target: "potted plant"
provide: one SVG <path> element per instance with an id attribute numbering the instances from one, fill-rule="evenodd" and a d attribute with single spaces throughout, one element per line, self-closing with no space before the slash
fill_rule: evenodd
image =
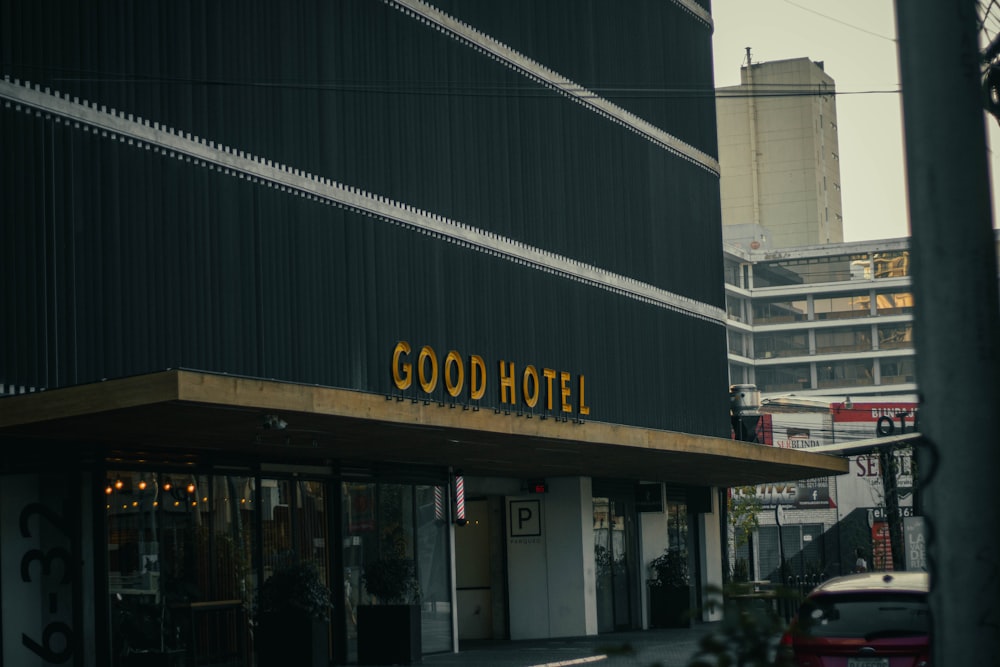
<path id="1" fill-rule="evenodd" d="M 358 607 L 358 663 L 370 665 L 412 664 L 421 662 L 422 651 L 419 597 L 419 589 L 414 561 L 395 555 L 369 562 L 365 567 L 362 580 L 372 603 Z"/>
<path id="2" fill-rule="evenodd" d="M 678 549 L 668 549 L 650 563 L 651 578 L 648 583 L 650 610 L 650 627 L 687 627 L 690 623 L 690 584 L 687 557 L 686 553 Z"/>
<path id="3" fill-rule="evenodd" d="M 750 578 L 749 563 L 746 558 L 737 558 L 733 563 L 726 592 L 730 595 L 743 595 L 753 592 L 754 586 Z"/>
<path id="4" fill-rule="evenodd" d="M 258 604 L 257 647 L 260 665 L 289 664 L 326 667 L 329 662 L 329 625 L 332 600 L 331 592 L 323 582 L 318 568 L 311 562 L 300 562 L 277 568 L 261 587 Z"/>

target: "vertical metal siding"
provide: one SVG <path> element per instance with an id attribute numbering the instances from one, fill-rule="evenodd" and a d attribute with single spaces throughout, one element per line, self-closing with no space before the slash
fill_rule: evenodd
<path id="1" fill-rule="evenodd" d="M 1 109 L 0 202 L 4 241 L 0 313 L 4 319 L 0 383 L 49 388 L 177 366 L 390 393 L 389 356 L 397 339 L 483 356 L 491 365 L 502 359 L 585 374 L 594 419 L 695 432 L 725 433 L 725 335 L 723 327 L 605 292 L 155 152 L 11 109 Z M 716 177 L 575 104 L 525 81 L 486 57 L 380 3 L 142 3 L 125 7 L 105 1 L 77 11 L 72 3 L 2 1 L 2 12 L 24 30 L 0 45 L 5 71 L 106 105 L 552 250 L 714 304 L 723 304 Z M 671 104 L 661 117 L 707 142 L 697 105 Z M 705 34 L 668 47 L 705 72 Z M 611 78 L 638 66 L 642 53 L 603 65 Z M 574 63 L 573 43 L 546 43 L 547 54 Z M 507 20 L 502 29 L 541 35 L 541 25 Z M 602 31 L 598 15 L 573 17 L 580 30 Z M 670 2 L 652 25 L 683 21 Z M 623 14 L 623 29 L 647 29 Z M 572 2 L 549 15 L 573 15 Z"/>

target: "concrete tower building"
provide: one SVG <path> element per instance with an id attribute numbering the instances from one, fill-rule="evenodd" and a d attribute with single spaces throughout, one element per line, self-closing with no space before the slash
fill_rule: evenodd
<path id="1" fill-rule="evenodd" d="M 717 102 L 722 218 L 726 239 L 739 244 L 778 248 L 843 242 L 843 231 L 835 92 L 835 81 L 823 70 L 823 63 L 801 58 L 765 63 L 750 63 L 748 51 L 748 62 L 742 69 L 740 86 L 720 88 Z"/>

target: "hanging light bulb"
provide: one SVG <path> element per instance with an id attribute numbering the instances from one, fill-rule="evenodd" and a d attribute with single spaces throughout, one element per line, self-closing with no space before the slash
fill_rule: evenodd
<path id="1" fill-rule="evenodd" d="M 139 484 L 138 482 L 138 487 L 140 491 L 144 491 L 145 490 L 147 486 L 147 481 L 146 483 L 145 479 L 140 479 Z"/>
<path id="2" fill-rule="evenodd" d="M 116 490 L 120 490 L 124 487 L 124 482 L 119 478 L 114 481 L 114 486 Z"/>

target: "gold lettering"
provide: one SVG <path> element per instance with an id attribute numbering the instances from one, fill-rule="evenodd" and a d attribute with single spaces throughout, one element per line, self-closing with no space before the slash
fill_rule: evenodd
<path id="1" fill-rule="evenodd" d="M 452 398 L 459 398 L 465 389 L 466 371 L 465 361 L 457 350 L 449 350 L 443 361 L 443 368 L 439 367 L 438 357 L 430 345 L 421 346 L 416 362 L 411 361 L 412 347 L 408 341 L 397 341 L 393 351 L 391 373 L 394 386 L 401 391 L 411 388 L 415 375 L 423 393 L 432 394 L 437 388 L 439 377 L 442 373 L 445 389 Z M 573 399 L 572 374 L 566 371 L 559 371 L 549 368 L 542 368 L 540 375 L 537 366 L 528 363 L 522 372 L 520 385 L 523 404 L 529 408 L 536 408 L 544 391 L 545 399 L 543 410 L 553 411 L 557 393 L 559 397 L 559 409 L 566 414 L 574 411 Z M 469 379 L 468 400 L 477 401 L 483 399 L 488 382 L 486 365 L 482 356 L 473 354 L 468 357 Z M 518 405 L 515 362 L 500 360 L 499 365 L 499 402 L 508 405 Z M 577 389 L 579 395 L 577 411 L 581 415 L 589 415 L 591 411 L 586 399 L 585 377 L 579 374 Z"/>
<path id="2" fill-rule="evenodd" d="M 546 379 L 547 383 L 546 400 L 546 409 L 550 411 L 553 410 L 553 382 L 556 376 L 556 370 L 545 368 L 543 371 L 543 375 Z"/>
<path id="3" fill-rule="evenodd" d="M 522 394 L 526 405 L 533 409 L 537 403 L 539 395 L 540 385 L 537 371 L 534 366 L 528 365 L 525 369 L 522 380 Z M 529 388 L 529 380 L 533 381 L 533 393 Z"/>
<path id="4" fill-rule="evenodd" d="M 438 365 L 436 355 L 431 347 L 427 346 L 423 346 L 418 357 L 418 376 L 421 387 L 425 393 L 432 393 L 436 387 L 438 379 Z M 431 365 L 431 376 L 429 380 L 425 373 L 425 361 L 429 360 Z"/>
<path id="5" fill-rule="evenodd" d="M 444 381 L 448 394 L 454 398 L 460 394 L 464 384 L 464 366 L 461 357 L 457 351 L 451 349 L 446 356 L 444 367 Z M 455 383 L 451 383 L 451 368 L 453 365 L 456 369 L 457 377 Z"/>
<path id="6" fill-rule="evenodd" d="M 402 355 L 409 355 L 411 348 L 407 341 L 398 341 L 394 349 L 392 361 L 392 368 L 393 380 L 396 387 L 401 390 L 407 389 L 411 386 L 412 380 L 412 366 L 409 362 L 405 362 L 401 366 L 399 362 Z"/>
<path id="7" fill-rule="evenodd" d="M 515 364 L 511 361 L 508 366 L 502 359 L 499 363 L 500 383 L 500 402 L 512 404 L 516 402 L 516 393 L 514 381 L 515 368 Z M 508 399 L 508 389 L 510 398 Z"/>
<path id="8" fill-rule="evenodd" d="M 473 400 L 480 400 L 484 396 L 486 388 L 486 368 L 485 363 L 482 357 L 478 355 L 470 355 L 470 398 Z"/>
<path id="9" fill-rule="evenodd" d="M 572 412 L 572 406 L 568 401 L 571 394 L 571 388 L 567 386 L 571 378 L 570 372 L 560 372 L 561 406 L 562 412 Z"/>

